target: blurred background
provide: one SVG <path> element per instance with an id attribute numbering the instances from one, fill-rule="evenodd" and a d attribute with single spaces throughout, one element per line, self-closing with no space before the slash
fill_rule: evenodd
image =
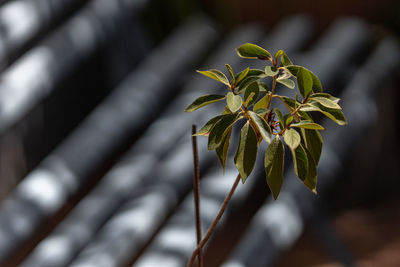
<path id="1" fill-rule="evenodd" d="M 284 49 L 295 63 L 305 66 L 317 74 L 327 92 L 339 97 L 349 124 L 342 127 L 320 117 L 314 117 L 328 130 L 322 133 L 325 142 L 318 172 L 318 197 L 307 191 L 293 172 L 290 156 L 287 155 L 284 188 L 278 200 L 273 201 L 266 183 L 261 153 L 254 172 L 244 185 L 240 185 L 205 252 L 205 266 L 400 266 L 399 162 L 399 131 L 400 119 L 398 114 L 400 50 L 400 2 L 395 0 L 367 1 L 352 0 L 322 1 L 202 0 L 0 0 L 0 266 L 105 266 L 184 266 L 196 244 L 193 214 L 191 125 L 195 123 L 199 128 L 212 116 L 220 113 L 224 106 L 217 105 L 189 114 L 182 112 L 197 96 L 226 89 L 195 73 L 196 69 L 223 68 L 228 62 L 237 73 L 248 66 L 262 68 L 259 62 L 239 59 L 233 49 L 246 42 L 256 43 L 273 52 Z M 202 231 L 208 228 L 236 176 L 232 156 L 224 175 L 214 154 L 206 150 L 206 138 L 199 137 L 201 176 Z M 237 138 L 239 129 L 234 129 L 233 136 Z M 231 156 L 235 153 L 232 143 Z"/>

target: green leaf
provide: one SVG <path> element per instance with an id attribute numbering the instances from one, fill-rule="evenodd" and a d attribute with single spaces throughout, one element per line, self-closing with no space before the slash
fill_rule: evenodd
<path id="1" fill-rule="evenodd" d="M 312 156 L 314 160 L 316 165 L 318 164 L 322 150 L 323 143 L 322 138 L 318 130 L 314 130 L 306 129 L 302 128 L 301 131 L 305 145 L 308 150 Z"/>
<path id="2" fill-rule="evenodd" d="M 277 82 L 282 84 L 287 87 L 291 89 L 294 89 L 295 85 L 295 82 L 293 80 L 289 79 L 282 79 L 278 78 L 277 81 Z"/>
<path id="3" fill-rule="evenodd" d="M 265 74 L 268 76 L 272 76 L 270 77 L 277 75 L 279 72 L 280 71 L 275 69 L 271 66 L 266 66 L 265 69 Z"/>
<path id="4" fill-rule="evenodd" d="M 261 78 L 258 76 L 249 76 L 245 78 L 241 83 L 239 87 L 238 93 L 244 93 L 248 86 L 254 82 L 256 82 Z"/>
<path id="5" fill-rule="evenodd" d="M 294 171 L 297 176 L 303 181 L 305 181 L 307 177 L 308 171 L 308 162 L 307 155 L 302 145 L 301 144 L 295 149 L 291 149 L 293 158 L 294 167 Z"/>
<path id="6" fill-rule="evenodd" d="M 271 90 L 267 84 L 263 82 L 259 82 L 259 91 L 262 92 L 269 92 Z"/>
<path id="7" fill-rule="evenodd" d="M 286 54 L 287 53 L 284 53 L 281 58 L 281 65 L 284 66 L 293 65 L 292 61 L 290 59 Z"/>
<path id="8" fill-rule="evenodd" d="M 258 146 L 257 136 L 253 129 L 248 122 L 241 128 L 240 138 L 238 148 L 234 160 L 236 166 L 241 176 L 243 184 L 244 183 L 253 170 L 256 159 Z"/>
<path id="9" fill-rule="evenodd" d="M 323 92 L 322 84 L 321 83 L 319 79 L 313 72 L 309 71 L 309 72 L 311 75 L 313 83 L 312 87 L 312 91 L 315 93 L 319 93 Z"/>
<path id="10" fill-rule="evenodd" d="M 291 66 L 286 66 L 286 68 L 292 75 L 297 77 L 298 73 L 298 70 L 301 68 L 306 69 L 311 76 L 312 80 L 312 91 L 315 93 L 319 93 L 323 91 L 322 85 L 318 77 L 312 72 L 303 67 L 295 65 L 289 65 Z"/>
<path id="11" fill-rule="evenodd" d="M 226 115 L 222 115 L 221 119 L 217 121 L 212 129 L 211 129 L 208 140 L 208 149 L 211 150 L 215 149 L 220 146 L 222 142 L 224 137 L 233 125 L 237 119 L 239 115 L 237 114 L 228 114 Z"/>
<path id="12" fill-rule="evenodd" d="M 235 75 L 234 75 L 232 67 L 228 64 L 225 64 L 225 66 L 229 74 L 232 79 L 232 82 L 234 85 L 235 81 Z"/>
<path id="13" fill-rule="evenodd" d="M 317 180 L 317 167 L 315 161 L 312 156 L 308 149 L 303 147 L 305 152 L 306 152 L 308 164 L 308 170 L 306 179 L 303 181 L 305 186 L 309 188 L 313 193 L 317 194 L 316 188 Z"/>
<path id="14" fill-rule="evenodd" d="M 285 126 L 290 124 L 290 122 L 291 124 L 293 120 L 293 116 L 290 114 L 285 114 L 284 117 L 285 122 Z"/>
<path id="15" fill-rule="evenodd" d="M 205 95 L 198 98 L 191 104 L 185 109 L 185 112 L 192 112 L 202 107 L 225 99 L 225 96 L 223 95 Z"/>
<path id="16" fill-rule="evenodd" d="M 284 122 L 285 124 L 285 120 L 284 117 L 282 113 L 278 108 L 275 108 L 273 109 L 279 120 L 280 128 L 283 129 L 285 127 Z"/>
<path id="17" fill-rule="evenodd" d="M 201 71 L 197 70 L 197 72 L 203 75 L 213 79 L 222 83 L 228 86 L 230 86 L 230 84 L 226 76 L 221 71 L 214 69 L 210 69 L 212 70 Z"/>
<path id="18" fill-rule="evenodd" d="M 253 110 L 256 111 L 259 109 L 266 109 L 267 106 L 271 98 L 271 96 L 267 94 L 263 97 L 254 105 Z"/>
<path id="19" fill-rule="evenodd" d="M 309 71 L 306 69 L 302 67 L 298 69 L 297 75 L 297 79 L 299 90 L 301 94 L 304 98 L 308 96 L 312 91 L 312 87 L 313 83 L 312 77 Z"/>
<path id="20" fill-rule="evenodd" d="M 295 100 L 285 96 L 280 96 L 279 98 L 284 104 L 289 111 L 290 109 L 290 112 L 293 112 L 295 108 Z M 296 120 L 299 121 L 299 116 L 302 118 L 309 120 L 312 120 L 311 116 L 309 115 L 305 112 L 300 111 L 293 115 Z M 302 104 L 300 102 L 296 101 L 296 107 L 297 107 Z"/>
<path id="21" fill-rule="evenodd" d="M 299 134 L 296 130 L 289 128 L 290 129 L 286 129 L 283 135 L 284 140 L 287 145 L 293 150 L 297 148 L 300 144 L 301 140 L 301 138 Z"/>
<path id="22" fill-rule="evenodd" d="M 308 120 L 303 120 L 297 123 L 291 124 L 291 127 L 294 127 L 308 129 L 321 130 L 325 130 L 324 127 L 318 124 Z"/>
<path id="23" fill-rule="evenodd" d="M 248 74 L 250 69 L 249 68 L 248 66 L 247 68 L 239 73 L 235 76 L 236 84 L 237 84 L 243 80 Z"/>
<path id="24" fill-rule="evenodd" d="M 236 49 L 237 54 L 241 57 L 245 58 L 256 59 L 268 60 L 272 59 L 272 57 L 270 53 L 266 50 L 265 49 L 254 44 L 246 43 Z"/>
<path id="25" fill-rule="evenodd" d="M 223 139 L 221 145 L 215 149 L 216 151 L 217 156 L 222 166 L 223 170 L 224 171 L 225 171 L 226 163 L 228 155 L 228 151 L 229 147 L 232 128 L 230 128 L 226 134 L 225 134 Z"/>
<path id="26" fill-rule="evenodd" d="M 244 97 L 246 104 L 247 102 L 246 106 L 250 106 L 257 100 L 259 93 L 259 86 L 258 82 L 255 81 L 248 86 L 247 87 L 244 93 Z M 251 99 L 247 99 L 251 96 L 249 95 L 253 95 Z"/>
<path id="27" fill-rule="evenodd" d="M 338 103 L 340 100 L 340 98 L 335 97 L 327 93 L 315 93 L 311 95 L 310 94 L 310 98 L 315 97 L 321 97 L 326 98 L 336 103 Z"/>
<path id="28" fill-rule="evenodd" d="M 275 60 L 277 61 L 281 55 L 285 53 L 283 50 L 280 50 L 276 52 L 274 56 Z"/>
<path id="29" fill-rule="evenodd" d="M 312 96 L 314 97 L 310 97 L 309 100 L 314 101 L 315 101 L 328 108 L 335 109 L 340 109 L 341 111 L 341 107 L 338 104 L 331 100 L 327 98 L 316 96 Z"/>
<path id="30" fill-rule="evenodd" d="M 227 105 L 229 109 L 232 113 L 234 113 L 238 110 L 239 110 L 243 102 L 242 97 L 239 95 L 235 95 L 234 93 L 230 92 L 228 92 L 226 96 L 227 101 Z"/>
<path id="31" fill-rule="evenodd" d="M 312 111 L 317 111 L 322 113 L 329 118 L 339 125 L 346 125 L 347 123 L 346 119 L 342 111 L 338 109 L 334 109 L 328 108 L 317 102 L 310 102 L 308 106 L 301 108 L 302 111 L 307 111 L 305 112 Z"/>
<path id="32" fill-rule="evenodd" d="M 264 108 L 260 108 L 254 111 L 254 112 L 261 116 L 266 116 L 264 115 L 270 112 L 270 110 Z"/>
<path id="33" fill-rule="evenodd" d="M 271 141 L 271 138 L 272 132 L 268 124 L 263 117 L 256 113 L 251 111 L 249 111 L 249 113 L 250 117 L 257 129 L 256 129 L 260 134 L 263 139 L 268 143 L 272 142 Z"/>
<path id="34" fill-rule="evenodd" d="M 274 199 L 277 199 L 281 189 L 283 182 L 284 158 L 284 149 L 283 144 L 277 135 L 271 142 L 267 149 L 266 148 L 264 163 L 267 183 L 273 195 Z"/>
<path id="35" fill-rule="evenodd" d="M 207 136 L 209 135 L 212 128 L 218 120 L 219 121 L 223 116 L 222 114 L 211 119 L 193 136 Z"/>

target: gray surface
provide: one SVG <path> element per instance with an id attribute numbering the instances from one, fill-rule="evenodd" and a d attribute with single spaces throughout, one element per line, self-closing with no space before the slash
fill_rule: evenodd
<path id="1" fill-rule="evenodd" d="M 216 31 L 207 19 L 198 19 L 183 26 L 172 35 L 158 48 L 117 88 L 113 91 L 106 101 L 99 105 L 67 139 L 18 185 L 15 190 L 0 207 L 0 261 L 4 260 L 7 256 L 32 234 L 39 225 L 49 216 L 55 213 L 65 202 L 68 197 L 76 193 L 91 173 L 112 157 L 115 151 L 129 138 L 133 135 L 137 135 L 156 115 L 176 85 L 185 70 L 192 68 L 197 60 L 203 56 L 216 37 Z M 168 64 L 159 64 L 159 59 L 170 57 Z M 146 108 L 151 105 L 151 109 Z"/>

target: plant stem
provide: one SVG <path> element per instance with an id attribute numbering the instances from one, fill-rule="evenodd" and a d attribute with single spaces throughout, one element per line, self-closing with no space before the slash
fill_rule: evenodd
<path id="1" fill-rule="evenodd" d="M 188 267 L 192 267 L 196 256 L 198 253 L 198 251 L 202 249 L 205 244 L 206 244 L 215 228 L 223 214 L 226 208 L 226 207 L 230 200 L 239 182 L 241 177 L 239 173 L 229 193 L 226 197 L 217 215 L 212 224 L 209 228 L 203 239 L 200 242 L 197 247 L 193 252 L 189 261 L 188 266 Z"/>
<path id="2" fill-rule="evenodd" d="M 192 146 L 193 150 L 194 168 L 194 194 L 195 212 L 196 228 L 197 240 L 197 244 L 199 245 L 202 235 L 201 227 L 200 206 L 200 194 L 199 190 L 200 186 L 200 177 L 199 162 L 197 144 L 197 136 L 193 135 L 196 133 L 196 125 L 192 125 Z M 199 249 L 197 254 L 198 256 L 199 267 L 203 267 L 203 256 L 202 249 Z"/>

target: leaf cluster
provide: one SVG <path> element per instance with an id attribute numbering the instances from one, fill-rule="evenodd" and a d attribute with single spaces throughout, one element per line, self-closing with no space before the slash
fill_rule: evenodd
<path id="1" fill-rule="evenodd" d="M 208 136 L 208 150 L 215 150 L 218 158 L 224 170 L 226 165 L 233 126 L 241 120 L 246 121 L 241 129 L 239 141 L 234 160 L 236 166 L 244 183 L 254 168 L 260 143 L 264 141 L 269 144 L 265 152 L 264 163 L 267 183 L 275 199 L 279 196 L 283 181 L 285 144 L 290 150 L 293 160 L 295 173 L 308 189 L 316 194 L 317 174 L 317 167 L 321 153 L 323 142 L 319 131 L 324 130 L 322 126 L 313 121 L 312 112 L 319 112 L 340 125 L 345 125 L 347 122 L 339 104 L 340 99 L 323 92 L 323 87 L 318 77 L 312 72 L 304 67 L 294 64 L 283 50 L 279 50 L 273 57 L 267 50 L 254 44 L 246 43 L 236 49 L 238 57 L 263 60 L 267 63 L 263 70 L 247 68 L 235 74 L 230 64 L 225 64 L 229 78 L 220 70 L 212 69 L 198 72 L 225 85 L 227 89 L 226 95 L 213 94 L 201 96 L 186 108 L 185 112 L 191 112 L 210 104 L 224 100 L 226 104 L 221 114 L 210 119 L 195 135 Z M 277 94 L 276 89 L 278 83 L 293 90 L 297 87 L 294 98 Z M 286 112 L 272 107 L 272 99 L 277 99 L 284 104 Z"/>

